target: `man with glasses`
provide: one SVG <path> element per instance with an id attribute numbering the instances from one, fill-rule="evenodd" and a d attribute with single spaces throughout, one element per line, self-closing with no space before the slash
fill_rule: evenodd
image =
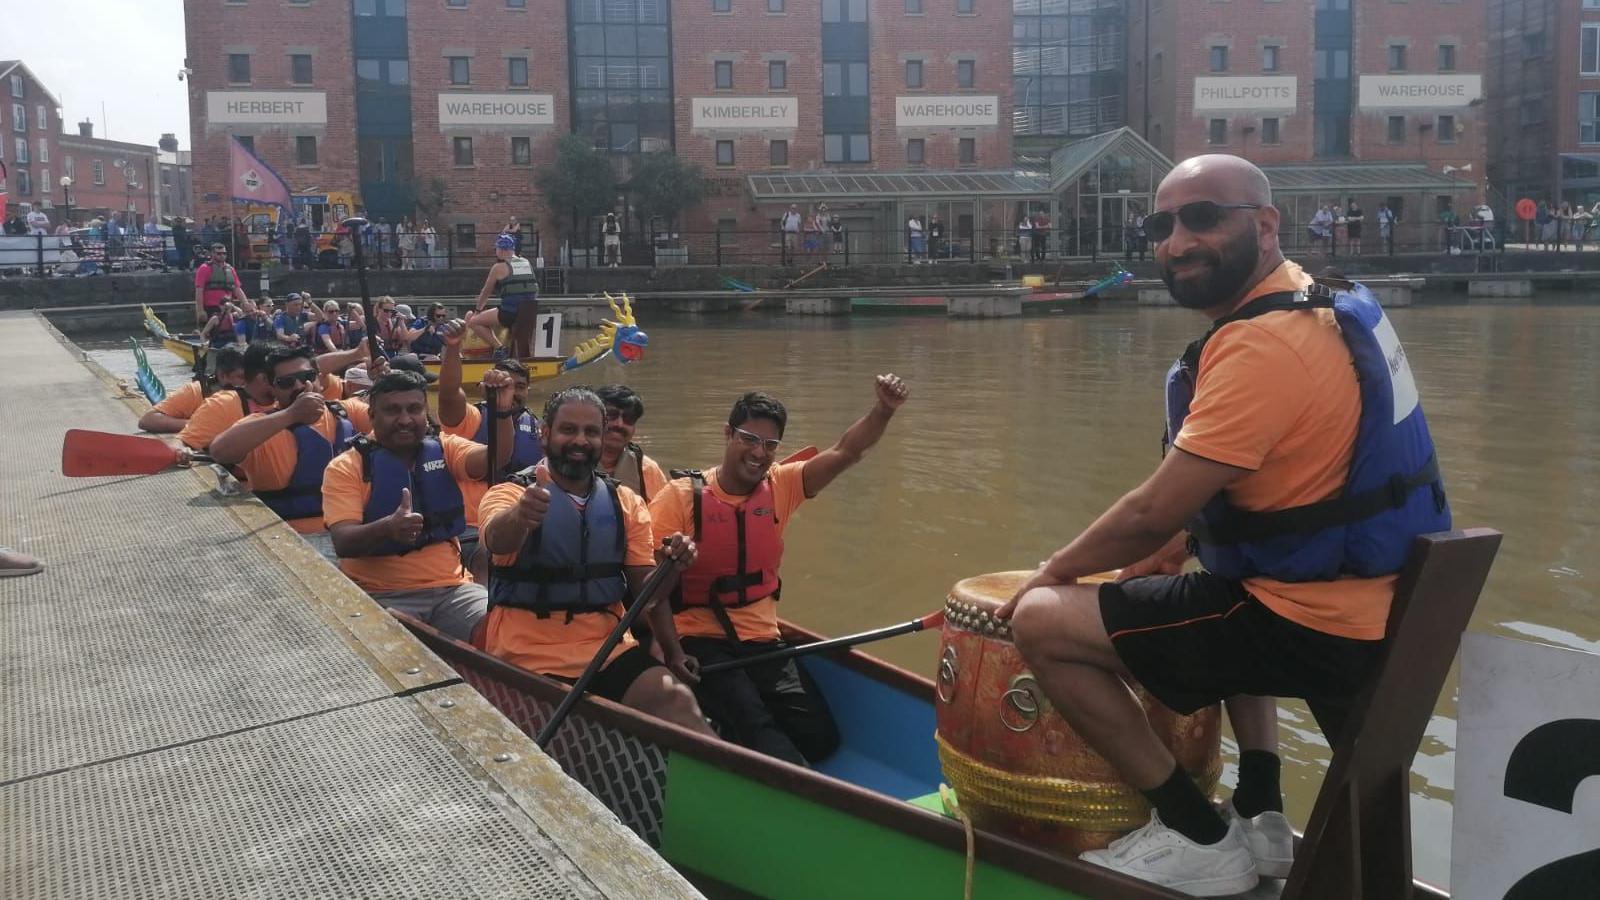
<path id="1" fill-rule="evenodd" d="M 256 496 L 331 561 L 336 559 L 323 519 L 322 498 L 323 472 L 334 458 L 348 448 L 355 435 L 370 430 L 367 402 L 353 398 L 338 402 L 329 401 L 315 389 L 320 377 L 310 348 L 278 346 L 269 353 L 265 365 L 277 408 L 274 412 L 249 414 L 211 441 L 210 452 L 217 464 L 239 466 Z"/>
<path id="2" fill-rule="evenodd" d="M 649 504 L 656 533 L 691 533 L 698 549 L 695 561 L 684 573 L 673 602 L 675 626 L 686 653 L 705 664 L 758 654 L 779 647 L 778 611 L 784 530 L 798 506 L 816 495 L 857 462 L 880 440 L 893 416 L 910 395 L 907 385 L 894 374 L 876 376 L 874 405 L 828 449 L 805 461 L 776 464 L 788 415 L 781 401 L 763 392 L 746 393 L 734 404 L 726 428 L 723 464 L 704 473 L 692 472 L 669 483 Z M 839 733 L 825 702 L 794 660 L 728 669 L 703 677 L 696 689 L 701 705 L 725 739 L 802 766 L 823 760 L 838 748 Z"/>
<path id="3" fill-rule="evenodd" d="M 236 271 L 227 261 L 227 249 L 221 242 L 210 245 L 210 260 L 200 265 L 196 271 L 194 300 L 197 327 L 203 326 L 214 315 L 218 314 L 224 302 L 231 300 L 243 307 L 249 300 L 243 291 Z"/>
<path id="4" fill-rule="evenodd" d="M 627 385 L 615 384 L 599 387 L 595 391 L 605 405 L 605 418 L 598 470 L 631 489 L 647 502 L 661 492 L 668 480 L 665 473 L 656 461 L 650 458 L 634 440 L 637 424 L 644 414 L 644 405 L 639 395 Z"/>
<path id="5" fill-rule="evenodd" d="M 1211 154 L 1184 161 L 1163 180 L 1145 225 L 1169 291 L 1179 305 L 1205 313 L 1213 327 L 1171 368 L 1167 379 L 1166 453 L 1154 473 L 1035 571 L 999 615 L 1010 616 L 1017 647 L 1055 708 L 1155 809 L 1147 826 L 1083 858 L 1122 873 L 1202 897 L 1245 892 L 1261 877 L 1286 877 L 1292 864 L 1293 835 L 1282 813 L 1275 696 L 1304 697 L 1331 744 L 1339 742 L 1351 700 L 1363 686 L 1381 650 L 1396 580 L 1416 535 L 1449 529 L 1450 515 L 1411 371 L 1392 327 L 1368 289 L 1346 282 L 1315 282 L 1283 256 L 1278 241 L 1280 219 L 1262 171 L 1239 157 Z M 1126 681 L 1135 680 L 1165 705 L 1184 715 L 1224 701 L 1240 750 L 1237 787 L 1221 815 L 1155 736 Z M 1120 567 L 1118 582 L 1079 586 L 1076 579 Z M 1205 568 L 1181 571 L 1192 550 Z"/>

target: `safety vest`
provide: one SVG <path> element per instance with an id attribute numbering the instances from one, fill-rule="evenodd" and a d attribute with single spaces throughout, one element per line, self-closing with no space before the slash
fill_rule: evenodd
<path id="1" fill-rule="evenodd" d="M 1406 564 L 1415 536 L 1450 529 L 1451 518 L 1432 442 L 1406 355 L 1390 322 L 1369 290 L 1360 284 L 1317 282 L 1302 291 L 1267 294 L 1217 322 L 1205 336 L 1191 345 L 1167 374 L 1167 419 L 1164 446 L 1172 444 L 1190 408 L 1203 344 L 1224 325 L 1279 310 L 1306 311 L 1330 307 L 1355 366 L 1362 406 L 1349 472 L 1339 496 L 1307 505 L 1267 512 L 1246 511 L 1228 503 L 1223 493 L 1211 499 L 1189 527 L 1191 547 L 1208 571 L 1230 578 L 1264 576 L 1287 582 L 1330 581 L 1342 575 L 1373 577 L 1396 573 Z"/>
<path id="2" fill-rule="evenodd" d="M 441 442 L 434 438 L 425 438 L 409 463 L 365 435 L 351 442 L 362 458 L 363 478 L 370 486 L 369 498 L 363 512 L 363 523 L 370 523 L 393 514 L 399 506 L 402 491 L 410 488 L 413 511 L 424 518 L 423 528 L 415 543 L 408 545 L 387 541 L 367 556 L 385 556 L 404 555 L 432 544 L 455 540 L 465 530 L 464 501 L 459 485 L 448 469 Z"/>
<path id="3" fill-rule="evenodd" d="M 204 291 L 225 291 L 231 293 L 236 283 L 236 275 L 232 266 L 226 263 L 220 264 L 214 262 L 209 263 L 208 276 L 204 284 Z"/>
<path id="4" fill-rule="evenodd" d="M 283 488 L 269 491 L 255 490 L 256 496 L 284 520 L 291 520 L 322 516 L 322 500 L 323 473 L 333 458 L 347 449 L 355 435 L 354 428 L 341 404 L 329 401 L 327 408 L 334 416 L 334 438 L 331 442 L 311 425 L 297 424 L 288 429 L 296 443 L 296 463 L 287 485 Z M 248 399 L 242 401 L 248 408 Z"/>
<path id="5" fill-rule="evenodd" d="M 672 602 L 674 612 L 691 607 L 710 607 L 731 640 L 739 640 L 725 610 L 746 606 L 766 598 L 779 599 L 781 588 L 779 573 L 783 551 L 772 481 L 767 477 L 740 506 L 730 505 L 705 489 L 706 481 L 701 471 L 689 471 L 693 495 L 694 539 L 698 550 L 694 564 L 682 574 Z"/>
<path id="6" fill-rule="evenodd" d="M 238 337 L 235 320 L 225 305 L 219 305 L 218 320 L 210 335 L 209 344 L 211 348 L 220 348 L 236 342 Z"/>
<path id="7" fill-rule="evenodd" d="M 501 470 L 507 475 L 535 466 L 544 458 L 540 437 L 541 422 L 525 408 L 516 416 L 514 432 L 514 447 L 511 459 Z M 495 418 L 483 401 L 476 404 L 480 416 L 480 423 L 472 439 L 476 442 L 487 446 L 490 424 Z"/>
<path id="8" fill-rule="evenodd" d="M 366 339 L 366 329 L 362 327 L 347 324 L 345 334 L 345 349 L 357 349 Z"/>
<path id="9" fill-rule="evenodd" d="M 437 356 L 442 354 L 443 342 L 436 329 L 426 324 L 428 320 L 418 319 L 413 322 L 413 327 L 417 329 L 417 333 L 411 342 L 411 351 L 421 356 Z"/>
<path id="10" fill-rule="evenodd" d="M 649 498 L 645 483 L 643 463 L 645 457 L 642 448 L 636 443 L 631 442 L 623 448 L 616 466 L 610 475 L 614 480 L 634 491 L 648 504 Z"/>
<path id="11" fill-rule="evenodd" d="M 530 262 L 525 258 L 518 256 L 513 256 L 506 260 L 511 274 L 500 280 L 497 287 L 502 309 L 509 313 L 515 312 L 521 302 L 537 299 L 538 283 Z"/>
<path id="12" fill-rule="evenodd" d="M 552 498 L 541 525 L 530 532 L 512 565 L 492 568 L 490 604 L 529 609 L 545 619 L 553 612 L 566 612 L 569 621 L 574 614 L 607 611 L 629 595 L 624 570 L 627 542 L 626 525 L 617 484 L 606 477 L 595 476 L 588 498 L 581 510 L 571 496 L 554 483 L 546 486 Z M 510 479 L 525 487 L 534 483 L 531 467 Z"/>

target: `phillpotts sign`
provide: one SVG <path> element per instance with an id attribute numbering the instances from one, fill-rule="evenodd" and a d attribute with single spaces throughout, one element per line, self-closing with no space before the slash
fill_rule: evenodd
<path id="1" fill-rule="evenodd" d="M 1429 108 L 1452 108 L 1465 107 L 1481 97 L 1481 74 L 1459 74 L 1455 75 L 1362 75 L 1359 82 L 1359 106 L 1365 109 Z"/>
<path id="2" fill-rule="evenodd" d="M 765 97 L 697 97 L 691 99 L 692 109 L 691 128 L 697 130 L 738 131 L 772 129 L 795 129 L 798 124 L 797 98 Z"/>
<path id="3" fill-rule="evenodd" d="M 283 125 L 325 125 L 327 121 L 326 93 L 321 92 L 211 91 L 206 94 L 208 124 L 217 125 L 252 124 Z"/>
<path id="4" fill-rule="evenodd" d="M 544 94 L 501 94 L 445 93 L 438 96 L 439 123 L 442 129 L 466 127 L 511 127 L 547 126 L 555 124 L 553 95 Z"/>
<path id="5" fill-rule="evenodd" d="M 1297 78 L 1292 76 L 1197 77 L 1194 81 L 1194 112 L 1239 111 L 1294 111 L 1297 101 Z"/>
<path id="6" fill-rule="evenodd" d="M 982 127 L 998 125 L 998 97 L 994 95 L 956 95 L 952 96 L 900 96 L 896 98 L 896 127 L 903 128 Z"/>

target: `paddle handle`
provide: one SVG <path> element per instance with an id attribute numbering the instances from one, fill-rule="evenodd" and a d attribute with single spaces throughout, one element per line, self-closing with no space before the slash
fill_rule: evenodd
<path id="1" fill-rule="evenodd" d="M 378 324 L 371 301 L 364 258 L 363 239 L 362 231 L 367 223 L 366 219 L 359 217 L 352 217 L 340 223 L 348 230 L 353 248 L 353 262 L 357 273 L 363 311 L 366 322 L 366 340 L 369 351 L 369 368 L 378 358 L 380 354 L 378 346 Z"/>
<path id="2" fill-rule="evenodd" d="M 757 664 L 775 662 L 826 651 L 851 647 L 880 640 L 921 631 L 927 628 L 942 626 L 945 614 L 940 610 L 912 621 L 860 633 L 793 646 L 765 653 L 703 665 L 700 670 L 701 676 Z"/>
<path id="3" fill-rule="evenodd" d="M 673 562 L 669 559 L 661 562 L 644 582 L 636 598 L 603 643 L 599 650 L 536 736 L 534 741 L 542 749 L 547 747 L 575 705 L 585 694 L 608 660 L 612 652 L 675 569 Z"/>

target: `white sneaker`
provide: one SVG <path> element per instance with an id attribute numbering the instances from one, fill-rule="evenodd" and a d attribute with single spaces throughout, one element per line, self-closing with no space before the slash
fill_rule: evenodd
<path id="1" fill-rule="evenodd" d="M 1251 856 L 1255 862 L 1260 877 L 1287 878 L 1292 867 L 1294 855 L 1294 838 L 1290 824 L 1283 813 L 1274 811 L 1264 812 L 1249 819 L 1239 816 L 1230 800 L 1224 807 L 1225 818 L 1230 822 L 1238 822 Z"/>
<path id="2" fill-rule="evenodd" d="M 1238 820 L 1230 820 L 1228 832 L 1222 840 L 1212 845 L 1198 844 L 1163 823 L 1156 812 L 1152 811 L 1150 823 L 1114 842 L 1107 849 L 1084 852 L 1081 859 L 1129 876 L 1175 889 L 1196 896 L 1206 897 L 1232 895 L 1249 891 L 1257 885 L 1258 874 Z"/>

